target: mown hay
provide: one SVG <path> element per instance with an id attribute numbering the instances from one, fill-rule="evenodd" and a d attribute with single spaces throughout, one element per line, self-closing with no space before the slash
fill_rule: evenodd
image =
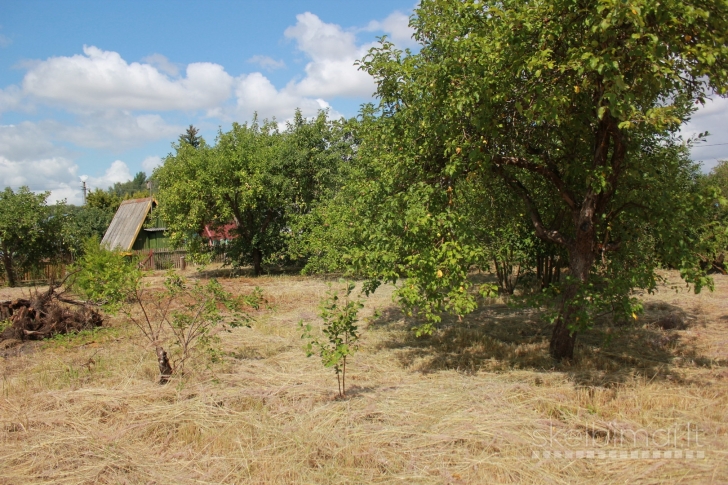
<path id="1" fill-rule="evenodd" d="M 0 361 L 0 484 L 248 483 L 257 484 L 328 483 L 387 483 L 454 484 L 478 483 L 595 484 L 728 483 L 728 452 L 728 278 L 716 279 L 717 292 L 697 295 L 663 286 L 657 295 L 646 295 L 648 311 L 630 326 L 606 324 L 580 335 L 576 361 L 558 365 L 548 357 L 548 326 L 537 312 L 524 312 L 494 304 L 459 321 L 449 321 L 431 337 L 416 339 L 408 328 L 412 322 L 391 304 L 392 287 L 381 287 L 362 311 L 363 340 L 350 365 L 351 385 L 348 399 L 336 399 L 336 376 L 317 359 L 304 357 L 298 320 L 317 325 L 317 303 L 326 290 L 326 281 L 290 277 L 222 280 L 226 288 L 243 294 L 260 285 L 273 310 L 260 310 L 252 327 L 221 334 L 225 355 L 220 364 L 172 379 L 167 387 L 156 386 L 157 362 L 140 337 L 121 319 L 113 320 L 95 335 L 32 346 L 36 351 Z M 686 330 L 663 330 L 654 324 L 662 315 L 682 309 L 691 325 Z M 695 451 L 694 457 L 652 458 L 653 451 Z M 566 458 L 565 452 L 595 451 L 595 458 Z M 650 452 L 650 458 L 622 459 L 621 452 Z M 649 342 L 666 335 L 675 340 L 671 345 L 651 346 Z M 381 317 L 369 320 L 376 306 Z"/>

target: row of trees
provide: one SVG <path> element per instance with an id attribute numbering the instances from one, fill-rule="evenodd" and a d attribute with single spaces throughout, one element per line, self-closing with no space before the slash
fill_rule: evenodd
<path id="1" fill-rule="evenodd" d="M 61 261 L 81 252 L 85 240 L 94 236 L 100 238 L 104 233 L 111 219 L 106 211 L 92 207 L 69 205 L 63 202 L 48 205 L 49 192 L 35 194 L 26 187 L 22 187 L 17 192 L 7 187 L 0 194 L 0 256 L 2 260 L 2 272 L 10 286 L 16 286 L 19 275 L 39 267 L 43 264 Z"/>
<path id="2" fill-rule="evenodd" d="M 428 0 L 421 2 L 411 21 L 420 50 L 402 52 L 385 39 L 359 63 L 377 81 L 379 104 L 364 106 L 357 121 L 331 122 L 323 114 L 309 122 L 299 114 L 283 132 L 273 123 L 234 125 L 230 132 L 219 134 L 216 146 L 181 144 L 157 172 L 162 207 L 176 241 L 193 244 L 202 225 L 235 223 L 234 257 L 239 264 L 252 263 L 258 275 L 262 260 L 283 257 L 305 261 L 305 272 L 343 270 L 367 278 L 370 291 L 384 281 L 402 282 L 396 294 L 407 310 L 424 316 L 420 331 L 430 331 L 445 310 L 462 316 L 476 308 L 478 295 L 492 295 L 493 285 L 474 286 L 469 276 L 475 268 L 496 272 L 501 290 L 512 293 L 520 282 L 533 305 L 551 305 L 554 328 L 550 348 L 555 359 L 572 358 L 577 334 L 592 325 L 595 315 L 610 312 L 617 318 L 628 318 L 640 309 L 631 291 L 656 288 L 659 267 L 677 268 L 696 291 L 711 283 L 703 263 L 725 248 L 725 199 L 689 158 L 690 145 L 703 137 L 684 141 L 678 131 L 709 95 L 725 96 L 728 90 L 728 5 L 723 1 L 642 0 L 627 3 L 615 0 L 593 3 L 563 0 L 545 2 Z"/>
<path id="3" fill-rule="evenodd" d="M 86 239 L 94 237 L 99 241 L 103 236 L 112 218 L 122 201 L 129 198 L 145 197 L 149 194 L 146 188 L 147 176 L 144 172 L 138 172 L 132 180 L 115 184 L 106 190 L 96 189 L 88 194 L 86 206 L 78 206 L 61 202 L 54 204 L 47 204 L 49 192 L 33 193 L 26 187 L 20 188 L 17 192 L 7 187 L 0 194 L 0 257 L 2 257 L 2 272 L 10 286 L 16 286 L 19 275 L 39 267 L 43 264 L 58 262 L 83 254 Z"/>
<path id="4" fill-rule="evenodd" d="M 113 216 L 122 201 L 129 199 L 149 197 L 150 192 L 147 186 L 149 179 L 144 171 L 137 172 L 131 181 L 123 182 L 117 182 L 112 186 L 105 190 L 97 188 L 87 194 L 86 199 L 86 205 L 95 208 L 100 209 Z"/>
<path id="5" fill-rule="evenodd" d="M 317 202 L 329 198 L 342 179 L 342 165 L 353 156 L 354 140 L 350 123 L 343 121 L 330 121 L 323 111 L 315 119 L 307 120 L 297 111 L 293 119 L 282 131 L 275 122 L 254 120 L 251 124 L 234 124 L 229 132 L 220 132 L 213 147 L 200 138 L 196 146 L 182 137 L 175 150 L 154 173 L 154 179 L 158 182 L 161 214 L 167 225 L 172 242 L 177 245 L 185 244 L 190 251 L 200 254 L 212 250 L 199 236 L 204 227 L 233 236 L 225 248 L 226 255 L 237 265 L 252 265 L 256 275 L 261 273 L 264 261 L 290 262 L 289 243 L 294 236 L 294 225 L 301 216 L 310 212 Z"/>

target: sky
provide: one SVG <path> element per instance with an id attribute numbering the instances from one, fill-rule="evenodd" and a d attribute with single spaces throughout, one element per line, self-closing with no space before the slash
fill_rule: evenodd
<path id="1" fill-rule="evenodd" d="M 0 0 L 0 187 L 28 185 L 32 191 L 51 191 L 50 202 L 63 199 L 74 204 L 82 203 L 81 176 L 85 176 L 89 189 L 103 188 L 131 179 L 137 171 L 151 172 L 172 149 L 172 143 L 192 123 L 209 143 L 213 143 L 218 129 L 228 130 L 232 122 L 248 122 L 256 111 L 259 117 L 286 122 L 299 107 L 305 116 L 313 116 L 321 109 L 328 109 L 332 116 L 355 117 L 361 104 L 373 100 L 374 81 L 354 65 L 384 34 L 400 48 L 416 48 L 408 22 L 416 0 L 273 0 L 243 1 L 127 0 L 120 2 L 77 0 Z M 683 132 L 687 136 L 708 130 L 713 136 L 693 150 L 693 159 L 702 161 L 707 171 L 721 159 L 728 159 L 728 100 L 717 99 L 700 108 Z"/>

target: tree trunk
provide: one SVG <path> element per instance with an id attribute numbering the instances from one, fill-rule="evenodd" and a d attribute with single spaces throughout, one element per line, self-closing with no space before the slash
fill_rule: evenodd
<path id="1" fill-rule="evenodd" d="M 253 272 L 256 276 L 260 276 L 261 271 L 260 266 L 261 263 L 263 259 L 263 253 L 257 248 L 253 248 Z"/>
<path id="2" fill-rule="evenodd" d="M 572 304 L 572 300 L 577 293 L 579 288 L 579 283 L 572 283 L 564 290 L 561 309 L 555 325 L 553 331 L 550 343 L 550 353 L 555 360 L 559 361 L 566 359 L 573 359 L 574 351 L 576 340 L 576 331 L 568 329 L 570 325 L 575 323 L 575 319 L 579 309 L 577 305 Z"/>
<path id="3" fill-rule="evenodd" d="M 171 376 L 173 372 L 173 370 L 166 352 L 162 347 L 156 347 L 156 353 L 158 358 L 158 362 L 160 373 L 160 384 L 166 384 Z"/>
<path id="4" fill-rule="evenodd" d="M 14 272 L 12 262 L 12 258 L 8 249 L 6 246 L 3 246 L 3 262 L 8 284 L 11 287 L 15 287 L 17 283 Z"/>
<path id="5" fill-rule="evenodd" d="M 573 359 L 577 332 L 579 325 L 577 318 L 583 305 L 578 298 L 579 289 L 587 282 L 594 260 L 593 242 L 594 234 L 593 226 L 590 221 L 581 219 L 581 223 L 578 227 L 576 241 L 569 249 L 569 267 L 571 280 L 564 288 L 560 312 L 555 325 L 550 343 L 550 354 L 558 361 L 565 359 Z"/>

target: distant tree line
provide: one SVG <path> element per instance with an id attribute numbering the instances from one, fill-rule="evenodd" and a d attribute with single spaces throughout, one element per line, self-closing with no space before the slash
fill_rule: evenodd
<path id="1" fill-rule="evenodd" d="M 168 227 L 171 241 L 178 246 L 184 245 L 196 256 L 203 257 L 215 250 L 202 236 L 204 228 L 221 233 L 229 233 L 224 249 L 230 263 L 238 266 L 251 265 L 255 274 L 260 274 L 265 263 L 290 264 L 300 259 L 289 250 L 298 236 L 296 227 L 299 221 L 322 201 L 331 197 L 342 183 L 347 164 L 355 152 L 354 121 L 330 120 L 325 112 L 306 120 L 298 110 L 282 130 L 275 121 L 260 121 L 256 118 L 250 123 L 234 123 L 230 131 L 218 133 L 216 145 L 210 145 L 191 127 L 180 138 L 175 150 L 152 175 L 159 185 L 160 212 Z"/>
<path id="2" fill-rule="evenodd" d="M 126 182 L 117 182 L 112 186 L 105 190 L 97 188 L 87 194 L 86 201 L 86 206 L 97 208 L 105 211 L 108 213 L 114 214 L 123 200 L 138 198 L 149 197 L 150 192 L 147 186 L 148 178 L 145 172 L 141 171 L 135 174 L 133 179 Z"/>
<path id="3" fill-rule="evenodd" d="M 33 193 L 25 186 L 16 191 L 6 187 L 0 194 L 0 257 L 2 261 L 1 272 L 10 286 L 16 286 L 19 275 L 45 264 L 57 262 L 79 256 L 83 251 L 85 241 L 90 238 L 102 239 L 121 201 L 131 198 L 147 197 L 149 193 L 146 189 L 147 175 L 143 172 L 138 172 L 132 180 L 115 184 L 106 190 L 97 189 L 87 194 L 87 204 L 79 206 L 61 201 L 55 204 L 47 204 L 49 192 Z"/>

